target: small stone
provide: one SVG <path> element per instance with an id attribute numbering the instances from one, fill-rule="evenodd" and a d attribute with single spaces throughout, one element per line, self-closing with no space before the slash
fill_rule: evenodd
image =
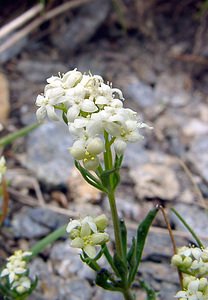
<path id="1" fill-rule="evenodd" d="M 179 194 L 180 186 L 177 180 L 176 176 L 174 172 L 170 167 L 163 165 L 154 163 L 150 164 L 145 164 L 135 169 L 130 171 L 130 174 L 135 183 L 135 189 L 137 196 L 141 199 L 148 199 L 157 198 L 165 200 L 173 200 Z"/>
<path id="2" fill-rule="evenodd" d="M 72 143 L 72 141 L 66 126 L 64 124 L 48 122 L 48 123 L 43 124 L 34 131 L 30 133 L 27 139 L 26 146 L 26 152 L 25 156 L 21 156 L 21 160 L 24 165 L 27 168 L 35 174 L 39 180 L 50 186 L 66 185 L 70 171 L 73 165 L 73 160 L 68 150 L 69 147 Z"/>
<path id="3" fill-rule="evenodd" d="M 207 122 L 203 122 L 200 120 L 196 119 L 192 119 L 187 123 L 186 123 L 182 130 L 183 134 L 189 137 L 193 137 L 195 136 L 208 134 L 208 126 Z"/>
<path id="4" fill-rule="evenodd" d="M 95 275 L 94 271 L 90 269 L 87 265 L 83 264 L 83 263 L 80 258 L 80 250 L 70 247 L 70 240 L 66 240 L 65 242 L 58 242 L 52 247 L 50 256 L 53 267 L 56 273 L 60 275 L 62 277 L 66 279 L 72 276 L 72 275 L 76 275 L 80 278 L 93 280 L 95 279 Z"/>
<path id="5" fill-rule="evenodd" d="M 181 73 L 179 74 L 175 74 L 163 73 L 158 79 L 158 81 L 155 90 L 155 96 L 157 100 L 161 103 L 171 104 L 175 107 L 179 107 L 186 104 L 191 100 L 191 96 L 190 91 L 191 91 L 192 83 L 191 78 L 186 74 Z"/>
<path id="6" fill-rule="evenodd" d="M 148 85 L 139 80 L 137 77 L 132 75 L 133 76 L 128 76 L 128 78 L 126 86 L 123 87 L 123 92 L 125 96 L 126 99 L 129 99 L 135 101 L 140 107 L 145 108 L 151 106 L 155 104 L 155 99 L 153 89 Z"/>
<path id="7" fill-rule="evenodd" d="M 74 168 L 71 172 L 68 180 L 68 184 L 70 196 L 73 200 L 73 201 L 83 203 L 87 202 L 94 203 L 99 203 L 101 200 L 101 192 L 97 189 L 86 182 L 78 170 Z"/>
<path id="8" fill-rule="evenodd" d="M 0 73 L 0 124 L 2 123 L 4 124 L 7 120 L 10 110 L 9 93 L 9 84 L 7 79 L 4 74 Z"/>

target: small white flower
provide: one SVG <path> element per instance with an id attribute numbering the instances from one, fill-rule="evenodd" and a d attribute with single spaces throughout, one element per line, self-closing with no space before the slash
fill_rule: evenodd
<path id="1" fill-rule="evenodd" d="M 72 247 L 82 249 L 90 258 L 94 258 L 95 257 L 97 252 L 96 250 L 96 246 L 98 246 L 102 244 L 107 242 L 109 239 L 109 235 L 102 231 L 106 228 L 107 224 L 107 223 L 105 215 L 101 215 L 96 218 L 95 219 L 89 216 L 85 217 L 84 219 L 78 220 L 74 220 L 70 221 L 66 229 L 67 232 L 70 233 L 70 238 L 72 239 L 71 244 Z M 101 229 L 101 232 L 98 231 L 98 227 L 100 231 Z"/>
<path id="2" fill-rule="evenodd" d="M 49 118 L 55 121 L 58 121 L 59 119 L 56 113 L 55 114 L 55 109 L 53 104 L 51 104 L 49 98 L 46 97 L 48 96 L 38 95 L 38 96 L 36 100 L 36 104 L 39 108 L 37 110 L 36 115 L 39 122 L 42 122 L 45 118 L 47 114 Z"/>
<path id="3" fill-rule="evenodd" d="M 18 292 L 16 293 L 22 294 L 29 290 L 31 287 L 31 281 L 28 277 L 24 276 L 17 279 L 17 280 L 13 282 L 11 287 L 12 291 L 14 289 Z"/>

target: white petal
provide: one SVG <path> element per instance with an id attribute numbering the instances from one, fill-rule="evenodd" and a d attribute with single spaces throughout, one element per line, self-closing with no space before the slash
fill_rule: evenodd
<path id="1" fill-rule="evenodd" d="M 87 223 L 92 231 L 95 232 L 97 232 L 97 227 L 92 217 L 88 216 L 86 217 L 82 220 L 82 223 Z"/>
<path id="2" fill-rule="evenodd" d="M 6 268 L 7 269 L 3 269 L 2 273 L 1 271 L 0 277 L 3 277 L 8 275 L 9 274 L 9 270 Z"/>
<path id="3" fill-rule="evenodd" d="M 76 228 L 76 227 L 80 227 L 81 225 L 80 221 L 76 220 L 73 220 L 69 222 L 67 226 L 66 230 L 69 234 L 71 231 L 72 230 Z"/>
<path id="4" fill-rule="evenodd" d="M 81 110 L 85 112 L 96 112 L 98 109 L 96 105 L 95 105 L 93 101 L 88 100 L 84 100 L 82 104 L 81 105 Z"/>
<path id="5" fill-rule="evenodd" d="M 118 155 L 123 155 L 125 150 L 127 146 L 127 143 L 121 139 L 116 139 L 114 143 L 113 143 L 115 151 Z"/>
<path id="6" fill-rule="evenodd" d="M 184 291 L 181 291 L 177 292 L 178 293 L 174 296 L 177 298 L 187 298 L 187 293 Z"/>
<path id="7" fill-rule="evenodd" d="M 74 105 L 68 109 L 67 114 L 67 118 L 69 122 L 73 122 L 78 116 L 80 112 L 80 110 L 79 106 L 75 105 Z"/>
<path id="8" fill-rule="evenodd" d="M 84 250 L 87 255 L 91 258 L 93 258 L 91 259 L 95 258 L 96 254 L 96 250 L 94 246 L 90 245 L 86 245 L 83 250 Z"/>
<path id="9" fill-rule="evenodd" d="M 36 115 L 38 122 L 42 122 L 46 116 L 46 110 L 45 106 L 40 107 L 36 112 Z"/>
<path id="10" fill-rule="evenodd" d="M 70 247 L 79 248 L 83 248 L 84 246 L 84 241 L 79 237 L 75 238 L 74 240 L 72 240 L 70 245 L 72 246 Z"/>
<path id="11" fill-rule="evenodd" d="M 53 106 L 47 105 L 46 108 L 48 116 L 51 120 L 58 121 L 59 121 L 59 119 L 56 113 L 55 114 L 55 110 Z"/>

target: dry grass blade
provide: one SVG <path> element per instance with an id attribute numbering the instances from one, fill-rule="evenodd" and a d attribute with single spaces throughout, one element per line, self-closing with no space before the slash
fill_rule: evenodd
<path id="1" fill-rule="evenodd" d="M 0 29 L 0 38 L 2 38 L 20 27 L 33 18 L 42 11 L 43 7 L 43 5 L 41 4 L 37 4 L 26 12 L 21 15 L 4 26 Z"/>
<path id="2" fill-rule="evenodd" d="M 1 182 L 2 188 L 3 200 L 1 212 L 0 219 L 0 226 L 3 223 L 6 217 L 8 212 L 9 200 L 9 196 L 7 188 L 7 184 L 5 179 L 3 176 L 2 180 L 2 184 Z"/>
<path id="3" fill-rule="evenodd" d="M 73 0 L 75 1 L 70 1 L 63 4 L 47 12 L 43 15 L 37 18 L 36 19 L 14 34 L 3 43 L 0 48 L 0 53 L 4 52 L 5 51 L 30 33 L 43 23 L 49 20 L 70 9 L 77 7 L 81 5 L 93 1 L 91 0 Z"/>

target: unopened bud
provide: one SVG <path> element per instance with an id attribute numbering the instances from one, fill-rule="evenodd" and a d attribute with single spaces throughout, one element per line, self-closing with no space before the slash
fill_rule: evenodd
<path id="1" fill-rule="evenodd" d="M 108 219 L 105 214 L 101 214 L 103 215 L 100 215 L 94 219 L 96 225 L 98 230 L 100 231 L 104 231 L 108 224 Z"/>

